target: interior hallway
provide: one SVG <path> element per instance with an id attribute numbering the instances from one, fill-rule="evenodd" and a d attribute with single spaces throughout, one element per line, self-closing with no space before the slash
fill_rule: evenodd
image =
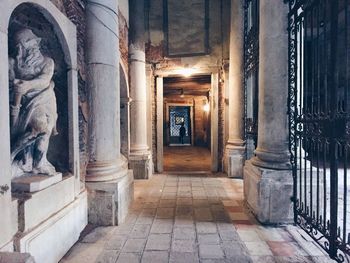
<path id="1" fill-rule="evenodd" d="M 181 176 L 173 175 L 155 175 L 149 181 L 141 180 L 135 181 L 135 200 L 125 223 L 114 227 L 99 227 L 94 229 L 80 240 L 67 254 L 60 263 L 84 263 L 97 262 L 101 263 L 166 262 L 213 262 L 272 263 L 293 262 L 297 263 L 316 262 L 331 262 L 302 231 L 292 226 L 270 227 L 262 226 L 256 222 L 245 208 L 243 202 L 243 188 L 242 180 L 214 177 Z"/>
<path id="2" fill-rule="evenodd" d="M 163 156 L 164 160 L 163 163 L 164 167 L 164 171 L 172 172 L 181 171 L 211 171 L 211 154 L 209 149 L 204 147 L 190 146 L 172 146 L 170 147 L 164 147 L 164 151 Z"/>

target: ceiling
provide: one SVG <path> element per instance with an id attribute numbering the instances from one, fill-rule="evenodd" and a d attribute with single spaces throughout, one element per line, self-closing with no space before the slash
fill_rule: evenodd
<path id="1" fill-rule="evenodd" d="M 208 96 L 211 86 L 211 75 L 195 75 L 197 76 L 185 77 L 172 77 L 164 78 L 163 86 L 164 88 L 164 96 L 177 95 L 206 96 Z"/>

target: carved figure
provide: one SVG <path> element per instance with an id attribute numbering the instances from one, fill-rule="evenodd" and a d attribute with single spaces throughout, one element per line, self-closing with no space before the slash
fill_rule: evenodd
<path id="1" fill-rule="evenodd" d="M 22 29 L 15 34 L 14 38 L 14 42 L 16 49 L 16 57 L 9 59 L 10 106 L 11 140 L 12 175 L 15 177 L 23 175 L 31 175 L 40 174 L 51 175 L 57 173 L 54 167 L 47 159 L 47 152 L 51 135 L 57 134 L 56 128 L 57 114 L 56 98 L 54 91 L 54 83 L 52 79 L 54 71 L 54 62 L 51 58 L 43 56 L 40 50 L 40 39 L 30 29 Z"/>

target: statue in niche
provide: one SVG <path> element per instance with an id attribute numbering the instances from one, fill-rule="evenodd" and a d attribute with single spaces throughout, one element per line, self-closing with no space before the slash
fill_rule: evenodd
<path id="1" fill-rule="evenodd" d="M 23 29 L 14 34 L 14 43 L 16 50 L 15 57 L 9 59 L 10 112 L 11 132 L 11 148 L 12 170 L 12 176 L 16 177 L 24 175 L 52 175 L 56 173 L 55 167 L 47 160 L 47 154 L 50 136 L 57 134 L 56 128 L 57 114 L 56 98 L 54 91 L 54 83 L 52 79 L 54 71 L 54 61 L 49 57 L 44 56 L 40 50 L 40 45 L 41 39 L 36 36 L 30 29 Z"/>

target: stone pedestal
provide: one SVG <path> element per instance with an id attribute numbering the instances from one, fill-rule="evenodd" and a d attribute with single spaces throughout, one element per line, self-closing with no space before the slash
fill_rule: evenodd
<path id="1" fill-rule="evenodd" d="M 228 144 L 226 147 L 225 151 L 224 166 L 225 170 L 227 173 L 228 177 L 237 178 L 243 178 L 243 168 L 245 160 L 245 147 L 243 146 L 235 146 Z"/>
<path id="2" fill-rule="evenodd" d="M 11 185 L 12 191 L 15 192 L 34 192 L 42 190 L 52 185 L 61 181 L 62 179 L 62 173 L 58 173 L 49 176 L 45 175 L 30 175 L 18 177 L 12 180 Z"/>
<path id="3" fill-rule="evenodd" d="M 244 191 L 245 199 L 248 205 L 252 210 L 258 220 L 262 223 L 270 224 L 287 223 L 292 223 L 293 219 L 293 206 L 291 200 L 293 193 L 293 183 L 292 172 L 289 170 L 277 170 L 258 167 L 253 165 L 251 161 L 246 161 L 244 169 Z"/>
<path id="4" fill-rule="evenodd" d="M 89 217 L 88 219 L 90 224 L 104 226 L 117 225 L 123 222 L 128 212 L 129 206 L 133 200 L 134 186 L 133 173 L 130 169 L 127 174 L 127 175 L 114 181 L 103 182 L 99 183 L 87 183 L 87 188 L 89 193 L 88 202 L 89 206 L 88 210 Z"/>
<path id="5" fill-rule="evenodd" d="M 131 155 L 129 158 L 129 168 L 133 170 L 135 180 L 136 179 L 149 179 L 152 175 L 152 163 L 151 154 L 146 154 L 144 155 Z"/>
<path id="6" fill-rule="evenodd" d="M 245 157 L 244 138 L 244 104 L 242 103 L 244 100 L 243 69 L 243 6 L 242 1 L 236 0 L 231 0 L 231 16 L 230 49 L 229 72 L 229 138 L 226 146 L 225 153 L 224 168 L 227 173 L 228 177 L 236 177 L 243 178 L 243 166 Z"/>
<path id="7" fill-rule="evenodd" d="M 87 195 L 86 190 L 75 196 L 74 179 L 74 175 L 64 179 L 60 182 L 40 191 L 33 193 L 24 193 L 16 195 L 18 202 L 19 219 L 18 226 L 19 231 L 14 240 L 15 250 L 22 253 L 30 253 L 34 258 L 36 262 L 55 263 L 61 259 L 79 238 L 81 232 L 87 224 Z"/>

